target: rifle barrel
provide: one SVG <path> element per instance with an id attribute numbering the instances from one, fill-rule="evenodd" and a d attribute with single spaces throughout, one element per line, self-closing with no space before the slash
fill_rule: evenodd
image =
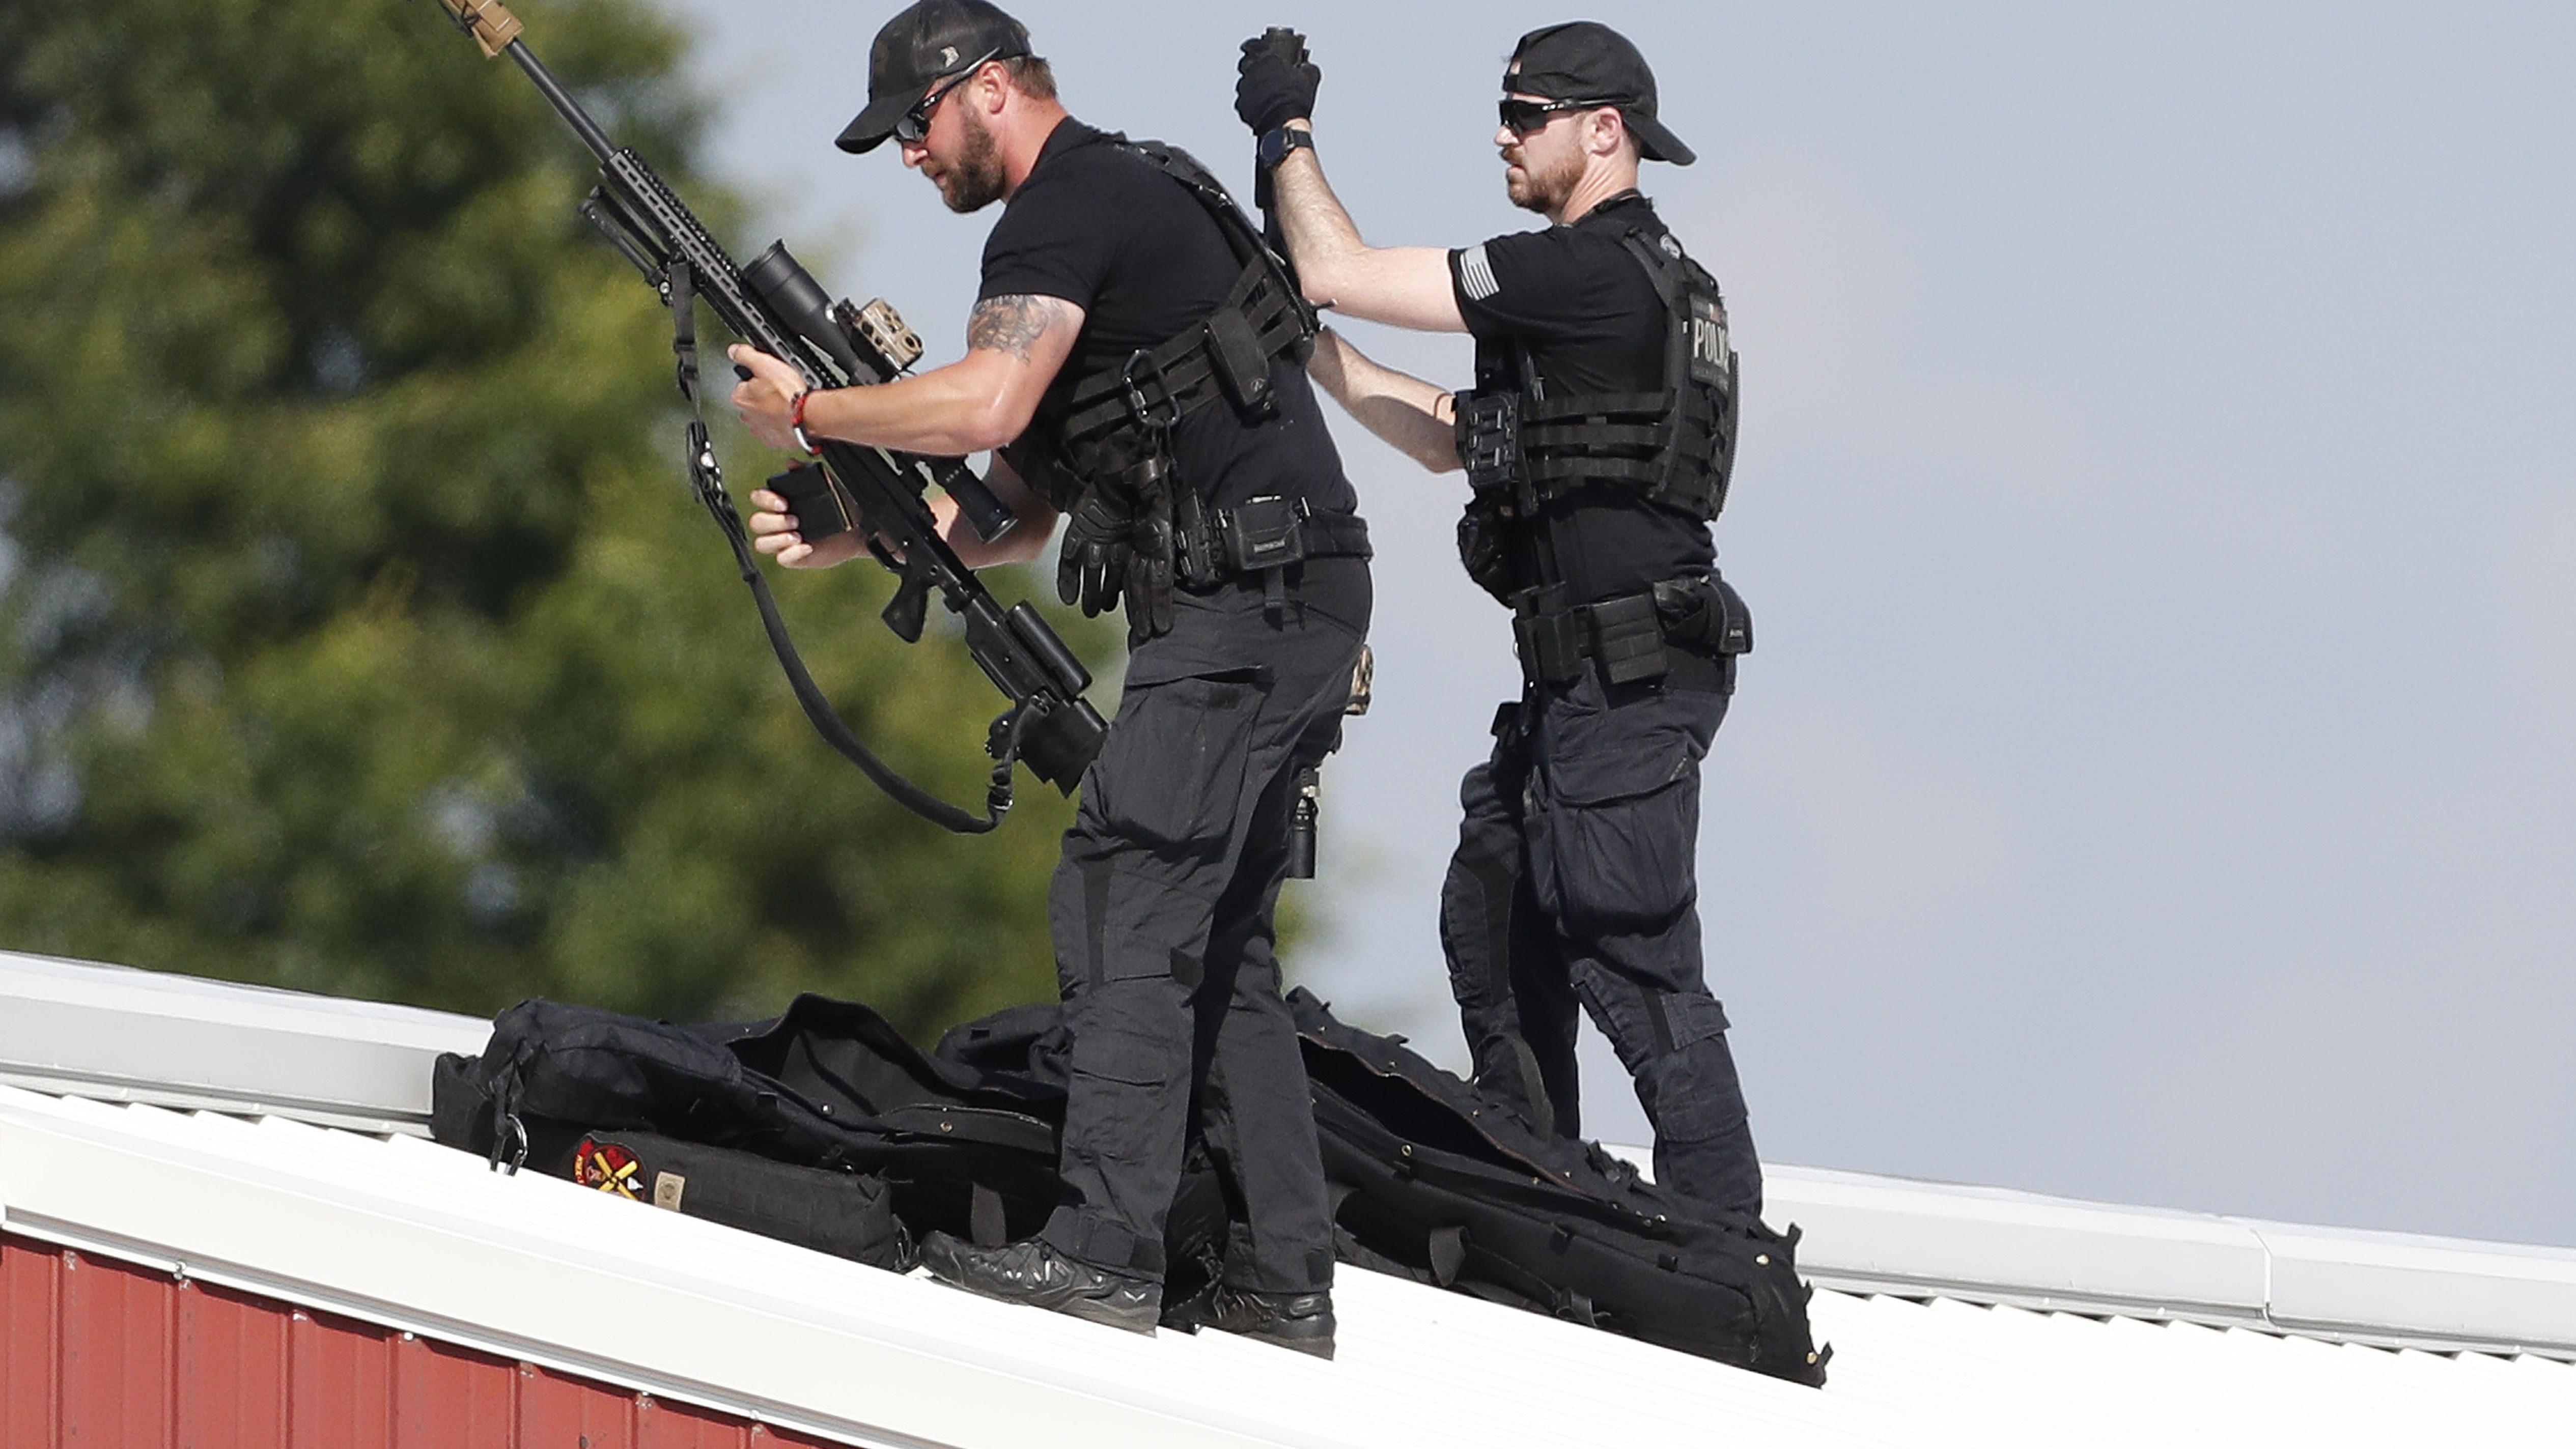
<path id="1" fill-rule="evenodd" d="M 614 155 L 616 148 L 612 142 L 522 40 L 513 39 L 504 49 L 572 127 L 586 146 L 604 163 Z"/>

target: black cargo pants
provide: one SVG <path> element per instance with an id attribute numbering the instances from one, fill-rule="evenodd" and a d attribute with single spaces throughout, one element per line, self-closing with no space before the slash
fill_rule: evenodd
<path id="1" fill-rule="evenodd" d="M 1083 779 L 1082 798 L 1051 888 L 1050 917 L 1070 1038 L 1068 1097 L 1060 1160 L 1067 1196 L 1042 1233 L 1055 1249 L 1092 1266 L 1155 1280 L 1162 1278 L 1164 1232 L 1191 1128 L 1201 1130 L 1237 1212 L 1222 1271 L 1225 1282 L 1254 1291 L 1298 1294 L 1331 1284 L 1330 1210 L 1298 1039 L 1284 1003 L 1273 945 L 1273 909 L 1288 863 L 1288 833 L 1297 769 L 1319 761 L 1336 742 L 1370 608 L 1366 564 L 1349 558 L 1306 562 L 1275 618 L 1256 582 L 1178 596 L 1174 629 L 1135 648 L 1108 743 Z"/>
<path id="2" fill-rule="evenodd" d="M 1615 1046 L 1654 1130 L 1657 1181 L 1722 1210 L 1759 1215 L 1762 1183 L 1721 1007 L 1704 981 L 1695 869 L 1700 763 L 1728 707 L 1725 692 L 1648 683 L 1607 687 L 1590 668 L 1569 688 L 1542 687 L 1502 712 L 1493 756 L 1464 779 L 1461 839 L 1444 884 L 1440 930 L 1478 1084 L 1514 1102 L 1533 1125 L 1569 1139 L 1581 1135 L 1575 1049 L 1578 1002 Z"/>

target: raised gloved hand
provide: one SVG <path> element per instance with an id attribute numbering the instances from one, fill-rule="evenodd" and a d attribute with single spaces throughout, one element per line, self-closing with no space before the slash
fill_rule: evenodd
<path id="1" fill-rule="evenodd" d="M 1257 137 L 1293 120 L 1312 118 L 1321 72 L 1308 55 L 1303 36 L 1292 30 L 1274 28 L 1243 44 L 1236 95 L 1236 113 Z"/>

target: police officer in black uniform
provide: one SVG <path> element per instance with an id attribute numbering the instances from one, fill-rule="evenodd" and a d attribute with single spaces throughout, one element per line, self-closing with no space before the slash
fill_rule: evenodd
<path id="1" fill-rule="evenodd" d="M 1330 330 L 1319 340 L 1311 371 L 1367 427 L 1437 472 L 1464 466 L 1473 487 L 1459 542 L 1470 575 L 1510 608 L 1526 689 L 1498 715 L 1493 755 L 1465 779 L 1461 839 L 1442 894 L 1442 936 L 1479 1084 L 1513 1100 L 1541 1130 L 1578 1135 L 1575 1035 L 1579 1005 L 1611 1039 L 1655 1128 L 1658 1179 L 1720 1212 L 1759 1215 L 1761 1180 L 1721 1008 L 1704 981 L 1694 865 L 1700 761 L 1724 715 L 1751 627 L 1741 602 L 1717 574 L 1709 526 L 1723 500 L 1735 437 L 1735 366 L 1718 292 L 1636 188 L 1640 160 L 1690 164 L 1694 155 L 1658 121 L 1655 80 L 1637 48 L 1608 27 L 1585 21 L 1533 30 L 1518 43 L 1503 80 L 1498 144 L 1510 198 L 1553 224 L 1456 250 L 1368 247 L 1325 182 L 1309 121 L 1319 74 L 1296 36 L 1280 30 L 1245 44 L 1237 98 L 1307 296 L 1350 315 L 1412 329 L 1471 333 L 1476 345 L 1476 389 L 1456 395 L 1374 364 Z"/>
<path id="2" fill-rule="evenodd" d="M 1184 155 L 1095 130 L 1067 116 L 1023 26 L 983 0 L 920 0 L 883 27 L 871 49 L 869 103 L 838 140 L 855 153 L 893 139 L 958 212 L 1007 203 L 989 236 L 963 360 L 886 386 L 801 394 L 794 373 L 745 348 L 733 355 L 755 374 L 734 396 L 754 430 L 783 447 L 824 436 L 933 455 L 999 450 L 993 481 L 1022 521 L 997 544 L 944 528 L 971 564 L 1031 559 L 1066 515 L 1058 587 L 1089 613 L 1125 607 L 1131 648 L 1121 703 L 1103 752 L 1087 773 L 1049 901 L 1070 1041 L 1062 1204 L 1035 1239 L 983 1247 L 934 1234 L 924 1253 L 933 1274 L 969 1289 L 1150 1333 L 1159 1319 L 1165 1226 L 1190 1138 L 1202 1136 L 1238 1218 L 1204 1322 L 1328 1357 L 1332 1349 L 1330 1218 L 1307 1087 L 1272 948 L 1272 910 L 1287 866 L 1295 778 L 1335 744 L 1371 608 L 1365 528 L 1301 363 L 1314 327 L 1277 261 L 1215 183 Z M 783 497 L 763 490 L 751 527 L 782 564 L 814 566 L 858 553 L 847 534 L 808 543 Z"/>

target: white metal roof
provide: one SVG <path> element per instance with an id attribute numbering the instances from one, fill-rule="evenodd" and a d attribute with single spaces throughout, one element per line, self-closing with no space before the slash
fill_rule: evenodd
<path id="1" fill-rule="evenodd" d="M 478 1053 L 489 1035 L 489 1023 L 449 1013 L 0 951 L 0 1083 L 98 1098 L 279 1115 L 370 1130 L 426 1131 L 430 1094 L 429 1062 L 442 1052 Z"/>
<path id="2" fill-rule="evenodd" d="M 2322 1332 L 2388 1339 L 2576 1342 L 2576 1253 L 2299 1229 L 1798 1169 L 1773 1168 L 1775 1214 L 1809 1226 L 1803 1256 L 1820 1282 L 1814 1326 L 1837 1349 L 1828 1388 L 1810 1391 L 1607 1334 L 1345 1267 L 1336 1283 L 1342 1353 L 1330 1364 L 1214 1334 L 1144 1338 L 958 1293 L 534 1176 L 496 1177 L 474 1158 L 399 1133 L 424 1107 L 426 1066 L 381 1102 L 315 1066 L 346 1062 L 329 1021 L 379 1053 L 479 1046 L 482 1022 L 0 956 L 0 1076 L 44 1081 L 44 1093 L 0 1086 L 0 1227 L 859 1443 L 894 1445 L 1162 1444 L 1447 1445 L 1610 1440 L 1768 1445 L 2576 1444 L 2576 1367 L 2535 1356 L 2390 1351 L 2228 1324 L 2315 1316 Z M 265 1062 L 193 1056 L 183 1089 L 155 1085 L 148 1064 L 111 1051 L 94 1089 L 82 1054 L 29 1039 L 27 1003 L 88 1006 L 48 1018 L 108 1041 L 118 1013 L 185 1035 L 190 1000 Z M 139 1104 L 163 1092 L 233 1104 L 266 1094 L 332 1121 L 379 1113 L 378 1135 L 291 1121 Z M 2079 1303 L 2095 1316 L 1973 1305 Z"/>
<path id="3" fill-rule="evenodd" d="M 2576 1358 L 2576 1250 L 2292 1224 L 2079 1201 L 2022 1192 L 1798 1167 L 1765 1167 L 1771 1219 L 1805 1226 L 1800 1265 L 1819 1284 L 2101 1315 L 2269 1328 L 2327 1340 L 2434 1349 L 2474 1348 Z"/>

